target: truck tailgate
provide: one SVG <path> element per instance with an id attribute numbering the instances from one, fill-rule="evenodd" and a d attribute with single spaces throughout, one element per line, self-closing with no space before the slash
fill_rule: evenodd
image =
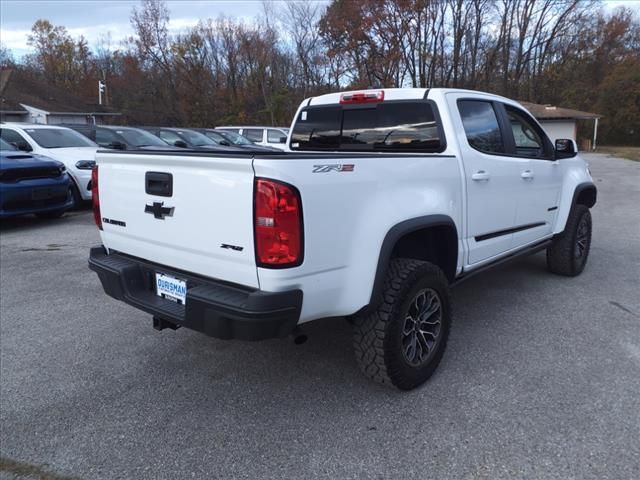
<path id="1" fill-rule="evenodd" d="M 107 248 L 174 268 L 251 287 L 258 288 L 258 282 L 254 251 L 253 222 L 253 189 L 254 175 L 251 155 L 224 156 L 215 153 L 204 155 L 178 154 L 98 153 L 100 207 L 103 220 L 102 241 Z M 168 189 L 165 183 L 168 179 L 172 183 Z"/>

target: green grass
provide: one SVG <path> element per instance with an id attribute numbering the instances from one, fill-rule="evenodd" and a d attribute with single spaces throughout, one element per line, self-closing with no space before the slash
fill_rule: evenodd
<path id="1" fill-rule="evenodd" d="M 623 158 L 635 161 L 640 161 L 640 147 L 625 147 L 607 146 L 603 146 L 596 149 L 595 153 L 601 153 L 608 154 L 612 156 Z"/>

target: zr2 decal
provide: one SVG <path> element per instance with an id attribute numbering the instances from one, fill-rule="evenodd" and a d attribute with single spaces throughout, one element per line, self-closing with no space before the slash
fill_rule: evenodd
<path id="1" fill-rule="evenodd" d="M 240 246 L 233 245 L 229 244 L 222 244 L 221 243 L 220 248 L 232 250 L 237 251 L 243 251 L 244 247 Z"/>
<path id="2" fill-rule="evenodd" d="M 355 165 L 353 164 L 327 164 L 325 165 L 314 165 L 313 168 L 312 173 L 319 173 L 340 172 L 353 172 Z"/>

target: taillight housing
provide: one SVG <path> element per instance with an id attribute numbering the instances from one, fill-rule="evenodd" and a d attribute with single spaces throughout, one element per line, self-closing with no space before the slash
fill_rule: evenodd
<path id="1" fill-rule="evenodd" d="M 256 178 L 254 188 L 254 230 L 256 262 L 259 267 L 274 268 L 284 268 L 298 266 L 303 262 L 303 227 L 302 206 L 299 191 L 294 187 L 286 183 L 269 179 Z"/>
<path id="2" fill-rule="evenodd" d="M 381 102 L 384 100 L 384 90 L 377 91 L 353 92 L 345 93 L 341 94 L 340 100 L 340 104 L 372 103 Z"/>
<path id="3" fill-rule="evenodd" d="M 101 230 L 103 229 L 102 223 L 102 219 L 100 210 L 99 191 L 99 183 L 98 166 L 96 165 L 92 170 L 91 180 L 92 202 L 92 206 L 93 210 L 94 220 L 98 228 Z"/>

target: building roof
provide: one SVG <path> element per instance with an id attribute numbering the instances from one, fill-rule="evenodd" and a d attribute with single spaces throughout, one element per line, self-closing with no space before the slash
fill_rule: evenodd
<path id="1" fill-rule="evenodd" d="M 556 120 L 567 119 L 576 120 L 593 119 L 602 118 L 599 114 L 548 105 L 537 104 L 529 102 L 522 101 L 518 102 L 524 107 L 538 120 Z"/>
<path id="2" fill-rule="evenodd" d="M 51 113 L 66 115 L 117 115 L 119 114 L 103 106 L 89 103 L 65 89 L 52 85 L 41 79 L 28 74 L 18 69 L 6 68 L 0 71 L 0 112 L 5 113 L 14 112 L 27 113 L 22 104 Z"/>

